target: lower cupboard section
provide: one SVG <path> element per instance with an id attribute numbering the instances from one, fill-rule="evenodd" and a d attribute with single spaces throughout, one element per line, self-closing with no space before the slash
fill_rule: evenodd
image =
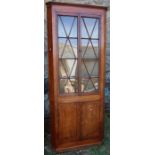
<path id="1" fill-rule="evenodd" d="M 81 104 L 80 110 L 81 110 L 80 132 L 80 137 L 82 140 L 94 138 L 98 137 L 100 133 L 99 134 L 100 128 L 100 112 L 99 103 L 91 102 L 93 103 L 85 103 Z"/>
<path id="2" fill-rule="evenodd" d="M 83 148 L 94 145 L 101 144 L 102 142 L 102 140 L 100 139 L 91 139 L 89 140 L 84 140 L 80 141 L 82 140 L 79 141 L 67 143 L 61 144 L 57 147 L 54 149 L 58 152 L 62 152 L 67 151 L 73 149 L 80 149 L 82 147 Z"/>
<path id="3" fill-rule="evenodd" d="M 59 141 L 60 145 L 62 143 L 72 142 L 77 140 L 77 129 L 78 125 L 77 120 L 77 104 L 75 103 L 62 103 L 64 104 L 59 104 L 59 110 L 58 125 L 59 133 L 58 131 Z"/>
<path id="4" fill-rule="evenodd" d="M 61 146 L 65 145 L 67 147 L 71 146 L 74 144 L 78 145 L 82 145 L 86 142 L 87 144 L 90 140 L 90 143 L 95 143 L 100 141 L 101 139 L 101 125 L 102 127 L 101 120 L 101 116 L 102 109 L 101 111 L 102 106 L 100 102 L 98 101 L 94 101 L 96 102 L 67 103 L 59 103 L 58 110 L 59 117 L 58 118 L 58 130 L 59 128 L 58 135 L 58 145 Z"/>

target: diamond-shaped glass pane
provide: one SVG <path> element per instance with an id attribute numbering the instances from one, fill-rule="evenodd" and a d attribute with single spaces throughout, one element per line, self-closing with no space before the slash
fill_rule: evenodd
<path id="1" fill-rule="evenodd" d="M 94 92 L 98 91 L 98 78 L 93 78 L 91 79 L 82 79 L 81 84 L 81 92 Z"/>
<path id="2" fill-rule="evenodd" d="M 81 92 L 92 92 L 96 91 L 95 87 L 93 85 L 92 81 L 89 79 L 82 79 L 81 84 Z"/>
<path id="3" fill-rule="evenodd" d="M 59 38 L 59 58 L 77 58 L 77 39 L 73 39 Z"/>
<path id="4" fill-rule="evenodd" d="M 58 36 L 61 37 L 66 37 L 68 36 L 73 37 L 77 37 L 77 17 L 67 16 L 58 16 Z"/>
<path id="5" fill-rule="evenodd" d="M 81 72 L 80 73 L 81 77 L 89 77 L 89 73 L 86 68 L 86 67 L 82 61 L 81 65 L 81 69 L 80 67 Z"/>
<path id="6" fill-rule="evenodd" d="M 81 21 L 81 32 L 82 38 L 98 38 L 98 34 L 99 24 L 99 20 L 95 18 L 82 18 Z"/>
<path id="7" fill-rule="evenodd" d="M 81 65 L 81 70 L 80 74 L 81 72 L 81 77 L 89 77 L 89 75 L 92 76 L 98 76 L 99 72 L 98 67 L 98 61 L 96 60 L 87 59 L 83 60 L 83 61 Z"/>
<path id="8" fill-rule="evenodd" d="M 86 39 L 82 39 L 81 43 L 82 45 L 81 49 L 82 51 L 82 57 L 85 58 L 97 58 L 98 56 L 98 41 L 97 40 L 93 40 L 93 42 L 89 41 L 91 40 Z"/>
<path id="9" fill-rule="evenodd" d="M 71 93 L 76 93 L 78 88 L 77 87 L 77 80 L 75 79 L 69 79 L 71 80 L 67 79 L 60 79 L 60 89 L 59 89 L 61 94 L 68 93 L 66 94 Z"/>
<path id="10" fill-rule="evenodd" d="M 58 61 L 60 62 L 59 65 L 59 71 L 60 77 L 73 77 L 77 76 L 77 60 L 75 59 L 62 59 Z"/>

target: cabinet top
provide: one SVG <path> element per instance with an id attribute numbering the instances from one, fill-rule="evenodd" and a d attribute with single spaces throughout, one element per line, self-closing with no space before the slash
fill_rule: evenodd
<path id="1" fill-rule="evenodd" d="M 47 7 L 48 6 L 51 5 L 55 5 L 66 6 L 70 6 L 83 7 L 91 8 L 95 8 L 98 9 L 96 8 L 101 9 L 107 10 L 109 8 L 106 6 L 101 6 L 95 5 L 83 4 L 73 3 L 69 3 L 55 2 L 46 2 Z"/>

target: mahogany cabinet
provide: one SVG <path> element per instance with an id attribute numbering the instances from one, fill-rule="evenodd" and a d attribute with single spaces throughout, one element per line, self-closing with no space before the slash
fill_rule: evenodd
<path id="1" fill-rule="evenodd" d="M 102 7 L 98 7 L 78 5 L 48 2 L 47 6 L 48 34 L 48 52 L 49 74 L 49 95 L 50 99 L 51 121 L 51 136 L 52 134 L 51 142 L 54 149 L 59 152 L 71 149 L 75 149 L 91 145 L 100 144 L 103 138 L 104 112 L 104 92 L 105 70 L 105 47 L 106 37 L 105 39 L 106 8 Z"/>

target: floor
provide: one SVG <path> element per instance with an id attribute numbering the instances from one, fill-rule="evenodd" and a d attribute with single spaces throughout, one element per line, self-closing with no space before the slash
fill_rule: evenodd
<path id="1" fill-rule="evenodd" d="M 101 145 L 97 146 L 90 147 L 86 149 L 74 151 L 62 153 L 56 153 L 52 150 L 50 148 L 50 140 L 49 136 L 50 138 L 49 131 L 49 122 L 46 118 L 45 123 L 45 138 L 44 138 L 45 140 L 44 145 L 45 143 L 44 151 L 44 155 L 110 155 L 110 115 L 108 111 L 105 115 L 105 124 L 104 128 L 105 128 L 103 143 Z"/>

